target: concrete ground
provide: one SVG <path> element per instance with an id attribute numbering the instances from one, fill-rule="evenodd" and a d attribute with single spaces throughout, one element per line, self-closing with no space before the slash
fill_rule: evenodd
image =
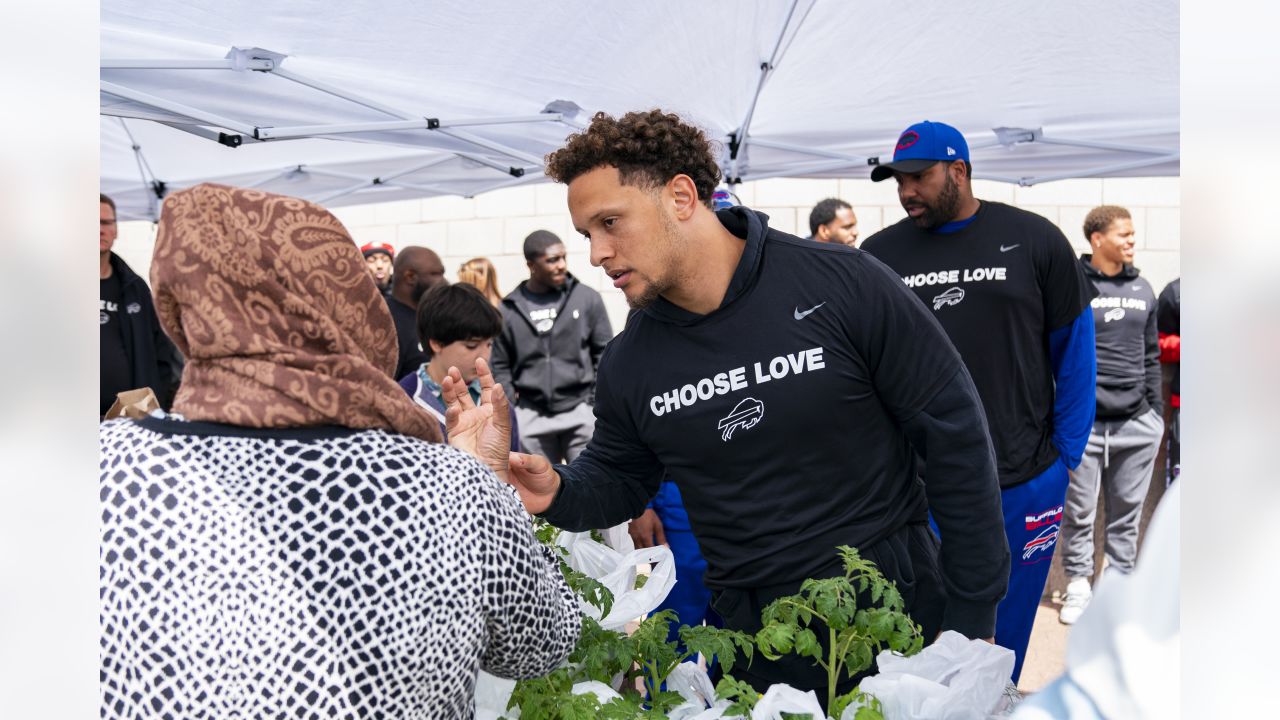
<path id="1" fill-rule="evenodd" d="M 1066 588 L 1067 581 L 1059 555 L 1055 553 L 1045 591 L 1038 609 L 1027 656 L 1019 682 L 1019 689 L 1025 693 L 1034 692 L 1044 687 L 1063 672 L 1070 627 L 1059 622 L 1058 614 Z M 1149 491 L 1144 505 L 1140 531 L 1140 543 L 1144 540 L 1148 523 L 1165 490 L 1165 453 L 1163 445 L 1157 458 Z M 1099 541 L 1103 536 L 1104 502 L 1101 498 L 1095 533 L 1095 568 L 1102 568 L 1103 548 Z M 1166 410 L 1165 417 L 1167 428 L 1170 415 Z M 1165 401 L 1168 408 L 1167 384 Z"/>

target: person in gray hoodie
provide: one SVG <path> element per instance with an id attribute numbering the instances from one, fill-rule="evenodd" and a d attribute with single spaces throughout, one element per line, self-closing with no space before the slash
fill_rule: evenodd
<path id="1" fill-rule="evenodd" d="M 593 409 L 596 371 L 605 347 L 614 335 L 601 295 L 577 280 L 567 270 L 566 249 L 558 236 L 543 229 L 526 236 L 523 249 L 531 276 L 502 300 L 503 329 L 492 349 L 492 372 L 515 406 L 522 439 L 528 452 L 546 457 L 553 463 L 573 461 L 591 439 L 595 421 Z"/>
<path id="2" fill-rule="evenodd" d="M 1084 272 L 1100 293 L 1092 302 L 1096 332 L 1097 367 L 1096 418 L 1082 463 L 1072 471 L 1063 516 L 1063 563 L 1069 582 L 1060 621 L 1072 625 L 1086 608 L 1092 596 L 1090 579 L 1094 574 L 1094 526 L 1100 492 L 1106 496 L 1106 554 L 1111 572 L 1130 573 L 1136 561 L 1140 518 L 1163 431 L 1156 294 L 1134 265 L 1134 229 L 1130 213 L 1123 207 L 1104 205 L 1093 209 L 1087 216 L 1082 229 L 1094 252 L 1081 256 Z"/>

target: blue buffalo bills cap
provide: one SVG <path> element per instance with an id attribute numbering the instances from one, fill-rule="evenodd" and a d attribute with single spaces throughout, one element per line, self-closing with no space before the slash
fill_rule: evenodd
<path id="1" fill-rule="evenodd" d="M 894 171 L 909 173 L 917 173 L 940 161 L 970 160 L 968 146 L 962 134 L 950 125 L 926 120 L 912 125 L 899 136 L 891 163 L 878 165 L 873 168 L 870 176 L 873 181 L 878 182 L 891 177 Z"/>

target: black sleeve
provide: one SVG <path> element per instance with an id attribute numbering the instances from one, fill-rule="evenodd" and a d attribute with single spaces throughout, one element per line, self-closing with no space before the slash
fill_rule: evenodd
<path id="1" fill-rule="evenodd" d="M 180 384 L 185 362 L 177 348 L 156 322 L 154 334 L 155 355 L 162 387 L 157 389 L 159 395 L 158 399 L 162 408 L 167 411 L 171 408 L 172 403 Z"/>
<path id="2" fill-rule="evenodd" d="M 942 535 L 941 569 L 949 598 L 942 629 L 953 629 L 972 638 L 985 638 L 994 635 L 996 606 L 1006 593 L 1010 568 L 1010 554 L 1004 528 L 996 463 L 985 416 L 977 391 L 955 348 L 935 318 L 890 269 L 866 255 L 861 274 L 852 285 L 860 289 L 853 298 L 854 308 L 874 308 L 874 312 L 859 312 L 852 333 L 855 345 L 867 360 L 878 395 L 925 463 L 923 474 L 928 504 Z"/>
<path id="3" fill-rule="evenodd" d="M 491 371 L 496 382 L 501 384 L 509 401 L 514 404 L 516 399 L 515 390 L 512 384 L 514 357 L 515 352 L 511 325 L 505 307 L 501 311 L 503 318 L 503 328 L 493 344 L 490 360 Z"/>
<path id="4" fill-rule="evenodd" d="M 1178 280 L 1173 280 L 1161 292 L 1157 305 L 1158 331 L 1165 334 L 1180 335 L 1180 299 L 1178 295 Z"/>
<path id="5" fill-rule="evenodd" d="M 1037 244 L 1036 251 L 1033 255 L 1044 306 L 1044 316 L 1049 332 L 1071 325 L 1097 294 L 1097 290 L 1084 274 L 1079 260 L 1067 239 L 1057 227 L 1045 221 L 1044 235 Z"/>
<path id="6" fill-rule="evenodd" d="M 639 516 L 660 487 L 663 469 L 655 454 L 639 440 L 634 424 L 611 389 L 608 380 L 609 355 L 602 357 L 602 372 L 598 379 L 595 412 L 596 421 L 592 438 L 581 454 L 568 465 L 554 466 L 561 479 L 561 486 L 556 498 L 542 517 L 557 527 L 574 532 L 611 527 Z"/>
<path id="7" fill-rule="evenodd" d="M 1157 323 L 1157 311 L 1148 314 L 1144 331 L 1144 354 L 1145 388 L 1146 399 L 1148 403 L 1159 415 L 1163 416 L 1162 373 L 1160 362 L 1160 350 Z"/>

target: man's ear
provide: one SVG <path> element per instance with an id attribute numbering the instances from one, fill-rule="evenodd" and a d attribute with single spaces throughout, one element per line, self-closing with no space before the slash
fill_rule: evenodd
<path id="1" fill-rule="evenodd" d="M 442 351 L 444 346 L 440 343 L 438 341 L 429 339 L 428 342 L 433 357 L 438 354 Z"/>
<path id="2" fill-rule="evenodd" d="M 675 218 L 681 221 L 689 219 L 693 214 L 700 201 L 695 183 L 687 174 L 677 174 L 667 183 L 667 189 L 671 196 Z"/>

